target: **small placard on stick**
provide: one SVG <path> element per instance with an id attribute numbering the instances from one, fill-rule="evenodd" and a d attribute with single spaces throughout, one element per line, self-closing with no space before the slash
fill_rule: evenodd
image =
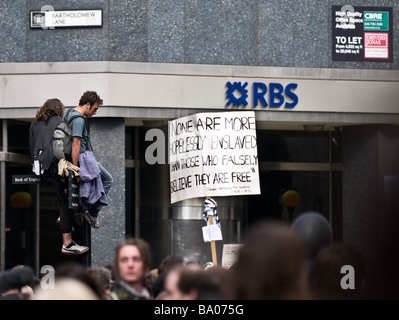
<path id="1" fill-rule="evenodd" d="M 209 242 L 214 241 L 223 240 L 222 236 L 221 229 L 218 225 L 214 224 L 210 224 L 210 225 L 202 227 L 203 236 L 204 242 Z"/>

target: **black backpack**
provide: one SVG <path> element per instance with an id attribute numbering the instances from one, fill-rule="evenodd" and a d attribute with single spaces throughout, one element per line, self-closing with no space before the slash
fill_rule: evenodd
<path id="1" fill-rule="evenodd" d="M 73 109 L 69 109 L 66 113 L 64 118 L 62 122 L 55 128 L 53 135 L 52 142 L 54 157 L 59 160 L 66 157 L 70 157 L 72 150 L 72 130 L 70 126 L 71 123 L 75 118 L 80 117 L 84 118 L 86 122 L 87 134 L 87 138 L 88 136 L 87 142 L 88 150 L 92 150 L 91 143 L 90 144 L 89 124 L 87 118 L 81 114 L 74 115 L 68 119 L 70 113 Z"/>

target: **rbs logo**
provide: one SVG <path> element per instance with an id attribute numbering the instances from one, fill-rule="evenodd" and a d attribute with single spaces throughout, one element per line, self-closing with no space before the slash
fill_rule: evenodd
<path id="1" fill-rule="evenodd" d="M 294 92 L 298 85 L 295 83 L 290 83 L 284 87 L 281 83 L 269 83 L 269 87 L 264 83 L 258 82 L 254 82 L 252 86 L 253 103 L 252 107 L 257 107 L 259 103 L 264 107 L 279 107 L 283 106 L 286 108 L 294 108 L 298 102 L 298 97 Z M 240 82 L 227 82 L 227 87 L 226 96 L 228 100 L 226 104 L 228 106 L 231 104 L 238 106 L 242 104 L 246 107 L 248 105 L 247 98 L 248 98 L 247 81 L 243 84 Z"/>

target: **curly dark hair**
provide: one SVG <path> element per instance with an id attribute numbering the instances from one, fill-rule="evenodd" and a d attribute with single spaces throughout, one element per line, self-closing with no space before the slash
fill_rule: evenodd
<path id="1" fill-rule="evenodd" d="M 64 105 L 59 99 L 55 98 L 53 99 L 48 99 L 44 104 L 37 112 L 35 118 L 35 124 L 39 121 L 45 121 L 49 119 L 49 118 L 53 116 L 62 117 L 65 109 Z"/>
<path id="2" fill-rule="evenodd" d="M 92 106 L 97 102 L 99 106 L 103 104 L 103 101 L 98 94 L 94 91 L 88 91 L 84 92 L 80 99 L 79 104 L 79 106 L 82 106 L 88 103 L 90 103 L 90 106 Z"/>

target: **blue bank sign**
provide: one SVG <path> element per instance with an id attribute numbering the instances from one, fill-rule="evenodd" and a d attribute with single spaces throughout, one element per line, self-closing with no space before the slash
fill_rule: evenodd
<path id="1" fill-rule="evenodd" d="M 243 83 L 239 82 L 226 82 L 227 87 L 226 94 L 227 101 L 226 106 L 239 106 L 241 105 L 246 106 L 249 104 L 248 97 L 249 90 L 251 90 L 252 96 L 252 101 L 250 101 L 252 107 L 256 107 L 259 105 L 263 107 L 280 108 L 278 107 L 293 108 L 297 105 L 299 100 L 295 90 L 298 86 L 296 83 L 290 83 L 285 86 L 279 83 L 270 83 L 268 84 L 260 82 L 255 82 L 252 84 L 252 88 L 248 88 L 248 82 Z"/>

